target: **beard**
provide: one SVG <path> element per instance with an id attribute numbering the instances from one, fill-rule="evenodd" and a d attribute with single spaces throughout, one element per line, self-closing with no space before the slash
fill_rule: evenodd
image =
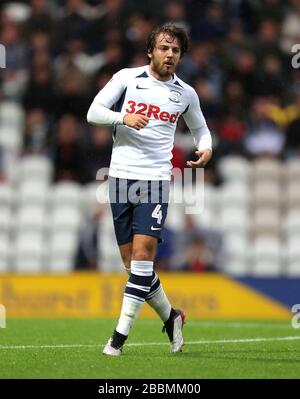
<path id="1" fill-rule="evenodd" d="M 175 65 L 170 66 L 172 67 L 167 67 L 166 64 L 163 63 L 154 58 L 152 58 L 152 68 L 157 74 L 163 78 L 165 78 L 170 76 L 174 73 L 175 69 Z"/>

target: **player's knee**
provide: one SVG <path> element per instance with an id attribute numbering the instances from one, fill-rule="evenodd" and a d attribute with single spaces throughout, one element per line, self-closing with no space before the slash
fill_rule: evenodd
<path id="1" fill-rule="evenodd" d="M 148 250 L 145 248 L 140 248 L 133 251 L 132 259 L 138 261 L 143 261 L 152 260 L 152 252 Z"/>
<path id="2" fill-rule="evenodd" d="M 133 260 L 142 261 L 153 261 L 154 257 L 155 257 L 156 247 L 156 243 L 155 241 L 147 240 L 143 240 L 145 241 L 140 240 L 139 242 L 135 242 L 133 243 L 132 254 L 132 258 Z"/>

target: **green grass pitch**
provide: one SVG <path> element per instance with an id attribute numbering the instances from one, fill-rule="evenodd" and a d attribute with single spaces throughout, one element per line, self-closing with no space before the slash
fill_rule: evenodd
<path id="1" fill-rule="evenodd" d="M 162 324 L 155 320 L 137 320 L 133 327 L 122 357 L 113 358 L 102 355 L 102 349 L 117 322 L 112 320 L 7 320 L 6 329 L 0 329 L 0 378 L 97 378 L 101 379 L 132 378 L 191 378 L 195 379 L 208 378 L 300 378 L 300 330 L 293 329 L 290 322 L 271 321 L 206 321 L 188 320 L 184 330 L 186 344 L 182 353 L 170 354 L 167 336 L 161 333 Z"/>

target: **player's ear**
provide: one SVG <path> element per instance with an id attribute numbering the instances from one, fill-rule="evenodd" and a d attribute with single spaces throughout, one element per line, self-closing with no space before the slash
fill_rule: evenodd
<path id="1" fill-rule="evenodd" d="M 151 53 L 149 50 L 147 54 L 150 59 L 152 59 L 152 51 Z"/>

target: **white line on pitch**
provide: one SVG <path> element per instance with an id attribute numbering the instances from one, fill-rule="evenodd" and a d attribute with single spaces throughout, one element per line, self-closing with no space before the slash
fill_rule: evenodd
<path id="1" fill-rule="evenodd" d="M 274 323 L 274 324 L 270 323 L 270 324 L 265 323 L 245 322 L 246 323 L 240 322 L 221 322 L 207 321 L 187 320 L 188 325 L 196 325 L 200 327 L 219 327 L 224 328 L 222 327 L 235 328 L 291 328 L 291 324 L 289 320 L 286 324 L 278 324 Z"/>
<path id="2" fill-rule="evenodd" d="M 300 340 L 300 336 L 289 336 L 285 337 L 262 338 L 264 337 L 238 339 L 208 340 L 204 340 L 192 341 L 184 342 L 188 345 L 209 344 L 243 343 L 262 342 L 287 341 Z M 95 344 L 60 344 L 56 345 L 0 345 L 0 350 L 11 349 L 56 349 L 80 348 L 94 348 L 103 346 L 105 345 Z M 129 343 L 125 345 L 129 347 L 132 346 L 154 346 L 169 345 L 169 342 L 153 342 L 149 343 L 145 342 L 146 343 Z"/>
<path id="3" fill-rule="evenodd" d="M 225 322 L 219 321 L 211 321 L 191 320 L 187 319 L 188 326 L 207 327 L 216 327 L 225 328 L 223 327 L 232 328 L 273 328 L 271 329 L 277 328 L 292 329 L 290 321 L 287 321 L 286 324 L 280 324 L 276 322 L 272 323 L 249 322 L 245 322 L 223 321 Z M 158 321 L 156 320 L 139 320 L 136 322 L 149 323 L 149 324 L 156 323 L 157 325 Z"/>
<path id="4" fill-rule="evenodd" d="M 208 340 L 190 341 L 186 342 L 187 345 L 202 344 L 210 344 L 243 343 L 259 342 L 278 341 L 285 341 L 296 340 L 300 340 L 300 336 L 289 336 L 285 337 L 263 338 L 247 338 L 243 339 L 213 340 Z M 147 345 L 151 346 L 158 345 L 162 345 L 166 343 L 144 343 L 146 344 L 138 343 L 130 343 L 126 345 L 129 346 L 142 346 Z"/>

